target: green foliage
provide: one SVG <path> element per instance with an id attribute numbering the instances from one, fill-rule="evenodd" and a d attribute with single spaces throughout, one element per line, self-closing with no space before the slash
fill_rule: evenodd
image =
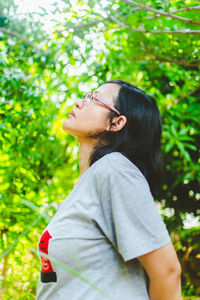
<path id="1" fill-rule="evenodd" d="M 63 112 L 58 113 L 58 108 L 64 105 L 67 87 L 58 78 L 55 86 L 54 82 L 56 75 L 56 58 L 55 49 L 46 49 L 42 52 L 35 46 L 26 43 L 30 35 L 36 36 L 46 38 L 36 23 L 32 23 L 32 30 L 23 41 L 3 33 L 0 42 L 1 57 L 0 64 L 0 90 L 1 104 L 0 108 L 1 120 L 0 142 L 1 146 L 0 154 L 1 158 L 0 170 L 1 178 L 1 185 L 0 189 L 1 197 L 0 209 L 1 213 L 0 224 L 1 241 L 2 275 L 2 295 L 6 290 L 5 299 L 10 299 L 17 295 L 21 299 L 27 299 L 27 289 L 31 291 L 33 297 L 35 290 L 32 285 L 32 281 L 36 282 L 38 276 L 39 264 L 39 259 L 29 253 L 29 247 L 37 244 L 41 233 L 54 213 L 58 203 L 63 200 L 70 191 L 77 177 L 78 172 L 77 157 L 73 158 L 69 153 L 70 147 L 77 147 L 71 136 L 66 139 L 61 138 L 62 134 L 62 123 L 59 124 L 60 130 L 56 131 L 56 122 L 60 122 Z M 19 31 L 23 30 L 24 20 L 13 20 L 9 23 L 12 30 L 16 26 Z M 51 100 L 56 88 L 58 88 L 57 96 L 60 100 L 55 102 Z M 24 261 L 27 262 L 25 270 L 19 268 L 24 265 Z M 32 270 L 36 275 L 32 276 L 28 268 Z M 12 286 L 13 282 L 12 278 L 16 278 L 15 286 Z M 36 266 L 32 266 L 33 258 L 35 262 Z M 61 93 L 59 87 L 62 91 L 62 98 L 60 98 Z M 73 169 L 73 176 L 70 174 Z M 30 276 L 25 276 L 26 272 Z"/>
<path id="2" fill-rule="evenodd" d="M 2 285 L 1 295 L 6 299 L 33 299 L 36 292 L 36 285 L 39 269 L 39 259 L 29 248 L 36 247 L 41 233 L 54 213 L 58 203 L 64 199 L 72 188 L 78 176 L 78 167 L 77 158 L 78 146 L 76 141 L 62 131 L 62 123 L 71 108 L 66 102 L 81 96 L 86 90 L 94 89 L 107 80 L 118 78 L 129 81 L 145 90 L 157 100 L 162 115 L 163 127 L 162 149 L 164 164 L 163 183 L 155 199 L 162 203 L 163 209 L 170 208 L 173 212 L 171 216 L 163 216 L 168 228 L 174 238 L 179 257 L 185 269 L 183 295 L 191 297 L 198 294 L 199 286 L 193 278 L 199 275 L 193 265 L 199 263 L 199 245 L 196 241 L 197 230 L 193 228 L 189 230 L 183 229 L 183 221 L 187 213 L 191 213 L 195 216 L 199 215 L 199 206 L 200 196 L 198 188 L 200 180 L 199 147 L 200 142 L 199 111 L 199 67 L 200 63 L 199 50 L 199 34 L 189 32 L 199 29 L 199 25 L 164 16 L 159 16 L 147 9 L 141 9 L 120 1 L 80 1 L 74 2 L 65 0 L 62 7 L 55 3 L 53 13 L 60 13 L 61 19 L 57 20 L 51 33 L 45 32 L 42 16 L 48 14 L 44 9 L 41 13 L 41 22 L 34 21 L 33 16 L 18 16 L 13 1 L 0 2 L 0 113 L 1 117 L 0 130 L 1 161 L 0 166 L 1 197 L 0 208 L 1 257 Z M 144 4 L 161 12 L 173 12 L 178 16 L 200 22 L 198 10 L 188 10 L 187 7 L 197 6 L 196 1 L 149 1 Z M 149 33 L 153 31 L 173 31 L 170 33 Z M 187 30 L 184 34 L 176 33 L 177 30 Z M 185 263 L 187 254 L 189 262 Z"/>
<path id="3" fill-rule="evenodd" d="M 175 234 L 173 235 L 174 241 L 174 245 L 177 251 L 178 256 L 182 266 L 182 283 L 184 287 L 185 287 L 183 291 L 183 295 L 187 295 L 187 296 L 195 294 L 199 296 L 200 294 L 199 280 L 200 274 L 199 269 L 200 271 L 200 245 L 199 236 L 200 226 L 195 228 L 185 229 L 180 232 L 179 235 Z"/>

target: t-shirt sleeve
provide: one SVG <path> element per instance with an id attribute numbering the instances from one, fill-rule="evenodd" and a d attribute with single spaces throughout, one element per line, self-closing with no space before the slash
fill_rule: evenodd
<path id="1" fill-rule="evenodd" d="M 100 202 L 100 214 L 97 221 L 98 225 L 117 250 L 121 255 L 125 261 L 138 257 L 161 247 L 169 243 L 171 240 L 165 225 L 157 209 L 148 184 L 145 178 L 138 168 L 125 158 L 123 159 L 114 159 L 108 155 L 102 161 L 102 167 L 97 170 L 95 178 Z"/>

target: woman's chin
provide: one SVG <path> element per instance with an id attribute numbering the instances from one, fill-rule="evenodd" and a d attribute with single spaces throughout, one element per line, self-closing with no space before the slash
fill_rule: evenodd
<path id="1" fill-rule="evenodd" d="M 67 121 L 64 121 L 62 127 L 62 128 L 64 131 L 68 128 L 67 127 L 66 125 L 67 125 L 66 122 Z"/>
<path id="2" fill-rule="evenodd" d="M 68 120 L 65 120 L 63 123 L 62 127 L 65 132 L 70 133 L 70 127 L 68 123 Z"/>
<path id="3" fill-rule="evenodd" d="M 75 137 L 76 137 L 76 133 L 74 132 L 73 128 L 70 127 L 72 126 L 69 126 L 68 122 L 67 124 L 67 119 L 66 122 L 65 120 L 62 126 L 62 129 L 67 133 Z"/>

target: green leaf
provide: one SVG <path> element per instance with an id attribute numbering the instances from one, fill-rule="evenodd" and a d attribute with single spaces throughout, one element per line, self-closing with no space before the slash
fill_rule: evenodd
<path id="1" fill-rule="evenodd" d="M 183 144 L 182 144 L 178 142 L 177 141 L 177 146 L 182 154 L 185 158 L 187 161 L 192 162 L 190 155 L 186 149 L 184 148 Z"/>

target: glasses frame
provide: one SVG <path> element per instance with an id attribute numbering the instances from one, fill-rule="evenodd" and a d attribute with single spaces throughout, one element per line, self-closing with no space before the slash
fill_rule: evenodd
<path id="1" fill-rule="evenodd" d="M 82 100 L 86 102 L 87 103 L 91 101 L 91 99 L 95 99 L 94 100 L 99 102 L 101 103 L 108 109 L 115 112 L 116 113 L 120 116 L 121 115 L 119 111 L 111 105 L 107 103 L 100 99 L 99 98 L 98 94 L 95 92 L 92 91 L 87 94 L 88 95 L 83 96 Z M 88 99 L 89 101 L 86 100 Z"/>

